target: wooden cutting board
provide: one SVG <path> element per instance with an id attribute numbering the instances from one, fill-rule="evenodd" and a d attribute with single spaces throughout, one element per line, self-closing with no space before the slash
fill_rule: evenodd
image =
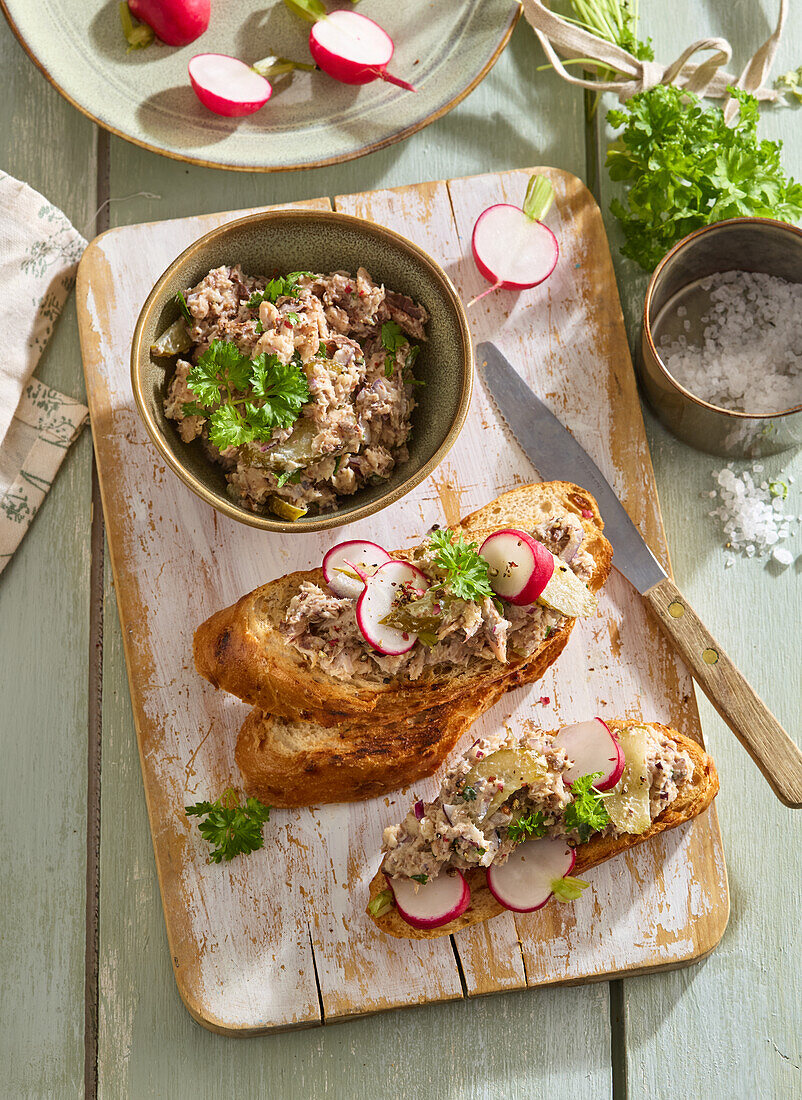
<path id="1" fill-rule="evenodd" d="M 215 514 L 162 465 L 135 411 L 129 376 L 130 340 L 140 307 L 158 276 L 179 252 L 205 232 L 247 210 L 113 229 L 89 245 L 78 272 L 78 310 L 93 433 L 151 828 L 173 965 L 181 995 L 195 1020 L 216 1031 L 241 1035 L 315 1024 L 401 1006 L 555 983 L 597 980 L 689 963 L 714 949 L 726 925 L 730 900 L 715 806 L 698 819 L 588 873 L 592 886 L 577 902 L 527 915 L 505 915 L 437 941 L 398 941 L 379 934 L 364 913 L 367 885 L 378 865 L 381 829 L 405 815 L 413 790 L 358 804 L 272 811 L 263 850 L 220 866 L 206 863 L 206 847 L 182 811 L 185 804 L 216 796 L 239 778 L 233 756 L 236 736 L 249 708 L 200 680 L 192 665 L 191 638 L 200 621 L 267 579 L 319 563 L 332 535 L 267 535 Z M 494 340 L 595 459 L 660 559 L 668 563 L 658 500 L 606 236 L 598 207 L 580 180 L 560 170 L 540 169 L 550 175 L 558 196 L 548 219 L 561 244 L 561 260 L 547 284 L 531 292 L 491 294 L 469 311 L 475 338 Z M 594 620 L 578 623 L 563 657 L 540 683 L 509 695 L 474 727 L 465 741 L 525 717 L 549 728 L 597 714 L 658 719 L 702 740 L 691 679 L 651 621 L 636 591 L 614 569 Z M 468 419 L 458 442 L 436 472 L 394 507 L 338 533 L 338 538 L 366 537 L 390 546 L 410 545 L 434 523 L 452 522 L 512 486 L 538 477 L 499 421 L 478 378 Z M 466 301 L 485 287 L 469 254 L 475 216 L 494 201 L 521 201 L 531 169 L 337 197 L 333 208 L 387 225 L 424 247 L 445 267 Z M 414 795 L 431 798 L 439 782 L 436 777 L 415 785 Z M 295 205 L 328 210 L 332 204 L 321 198 Z"/>

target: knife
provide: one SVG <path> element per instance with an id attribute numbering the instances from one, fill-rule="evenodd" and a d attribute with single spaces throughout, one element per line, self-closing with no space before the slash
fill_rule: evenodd
<path id="1" fill-rule="evenodd" d="M 476 355 L 491 395 L 518 444 L 544 480 L 569 480 L 593 493 L 605 522 L 605 534 L 614 549 L 614 564 L 642 596 L 668 639 L 685 661 L 702 690 L 758 766 L 779 800 L 791 808 L 802 808 L 802 753 L 700 620 L 689 603 L 658 562 L 611 487 L 589 455 L 527 385 L 494 344 L 487 342 L 477 344 Z"/>

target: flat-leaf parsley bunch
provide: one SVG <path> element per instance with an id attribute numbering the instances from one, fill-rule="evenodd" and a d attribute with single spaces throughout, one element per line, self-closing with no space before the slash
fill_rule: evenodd
<path id="1" fill-rule="evenodd" d="M 196 401 L 183 404 L 184 415 L 201 415 L 209 420 L 209 440 L 220 450 L 257 441 L 267 442 L 276 429 L 289 427 L 298 419 L 303 405 L 309 401 L 310 395 L 307 380 L 297 356 L 287 365 L 274 354 L 263 353 L 253 360 L 242 354 L 234 343 L 215 339 L 187 374 L 187 383 L 196 397 Z"/>

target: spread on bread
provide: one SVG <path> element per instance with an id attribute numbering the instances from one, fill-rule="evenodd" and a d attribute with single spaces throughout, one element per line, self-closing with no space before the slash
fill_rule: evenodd
<path id="1" fill-rule="evenodd" d="M 243 507 L 255 512 L 268 511 L 295 520 L 312 508 L 336 509 L 338 498 L 389 477 L 397 463 L 406 461 L 416 383 L 412 371 L 428 319 L 424 306 L 376 284 L 365 270 L 327 274 L 297 272 L 271 278 L 247 275 L 236 265 L 216 268 L 178 299 L 183 314 L 150 349 L 155 356 L 178 356 L 164 403 L 165 416 L 174 421 L 184 443 L 198 439 L 211 460 L 222 465 L 231 493 Z"/>
<path id="2" fill-rule="evenodd" d="M 603 839 L 607 859 L 624 837 L 627 845 L 644 836 L 681 799 L 682 811 L 673 825 L 702 811 L 718 789 L 712 765 L 696 744 L 663 726 L 632 722 L 605 723 L 596 719 L 550 733 L 535 728 L 518 737 L 508 731 L 477 742 L 451 766 L 435 799 L 429 803 L 417 802 L 401 823 L 384 829 L 381 889 L 373 888 L 368 911 L 377 922 L 392 908 L 411 929 L 433 929 L 447 925 L 469 910 L 472 886 L 481 881 L 498 905 L 478 920 L 507 908 L 527 912 L 541 907 L 553 894 L 563 901 L 577 897 L 586 884 L 569 876 L 578 853 Z M 700 799 L 682 799 L 695 781 L 700 784 Z M 696 764 L 703 756 L 713 777 L 708 780 Z"/>
<path id="3" fill-rule="evenodd" d="M 460 667 L 472 659 L 507 663 L 511 656 L 527 658 L 568 618 L 593 613 L 596 599 L 586 585 L 594 571 L 594 560 L 586 545 L 588 536 L 578 516 L 568 511 L 548 517 L 529 531 L 507 527 L 489 535 L 480 546 L 454 531 L 437 529 L 414 551 L 394 559 L 374 543 L 345 543 L 331 550 L 323 566 L 329 589 L 304 581 L 288 606 L 279 630 L 292 646 L 332 676 L 346 680 L 354 675 L 379 680 L 402 675 L 414 681 L 431 667 Z"/>

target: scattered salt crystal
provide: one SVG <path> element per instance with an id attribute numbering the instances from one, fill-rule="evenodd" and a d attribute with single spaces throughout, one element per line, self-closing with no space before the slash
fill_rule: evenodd
<path id="1" fill-rule="evenodd" d="M 700 320 L 703 327 L 703 346 L 690 342 L 684 334 L 673 340 L 661 340 L 661 356 L 674 378 L 688 390 L 714 405 L 760 415 L 772 414 L 802 404 L 802 283 L 793 283 L 759 272 L 730 271 L 714 275 L 699 284 L 704 291 L 709 291 L 709 307 Z M 685 317 L 684 307 L 678 306 L 677 317 Z M 688 332 L 689 324 L 684 320 L 683 329 Z"/>
<path id="2" fill-rule="evenodd" d="M 749 558 L 791 553 L 776 545 L 789 536 L 792 524 L 802 517 L 784 514 L 785 498 L 771 494 L 771 486 L 780 482 L 764 482 L 756 484 L 753 474 L 758 472 L 756 466 L 737 475 L 729 466 L 712 472 L 716 487 L 710 496 L 718 499 L 718 506 L 707 513 L 720 521 L 725 539 L 725 567 L 733 566 L 735 553 L 740 552 Z"/>
<path id="3" fill-rule="evenodd" d="M 788 549 L 781 547 L 776 547 L 773 551 L 772 555 L 773 559 L 782 565 L 787 566 L 791 564 L 793 560 L 793 555 Z"/>

